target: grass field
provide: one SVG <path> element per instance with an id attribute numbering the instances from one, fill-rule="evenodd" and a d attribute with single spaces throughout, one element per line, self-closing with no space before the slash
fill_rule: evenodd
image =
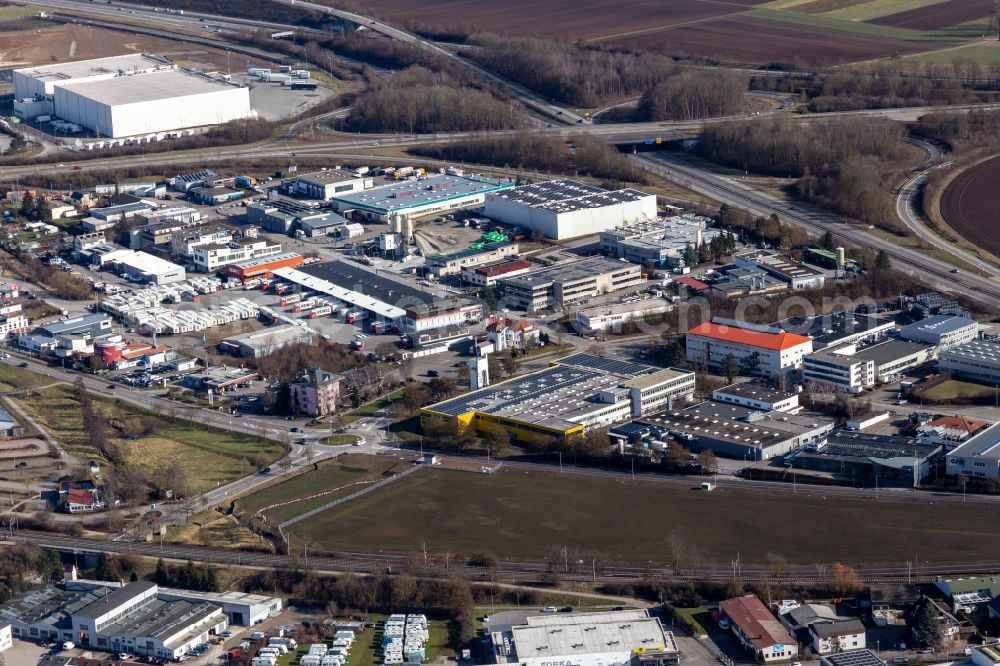
<path id="1" fill-rule="evenodd" d="M 1000 41 L 992 40 L 981 43 L 963 47 L 943 50 L 909 56 L 905 60 L 938 64 L 948 64 L 959 58 L 981 64 L 991 64 L 1000 61 Z"/>
<path id="2" fill-rule="evenodd" d="M 341 417 L 341 423 L 346 425 L 365 416 L 370 416 L 402 397 L 403 393 L 403 388 L 381 397 L 345 414 Z"/>
<path id="3" fill-rule="evenodd" d="M 522 556 L 542 558 L 554 548 L 574 547 L 622 562 L 665 561 L 670 543 L 682 542 L 691 562 L 726 562 L 739 550 L 744 562 L 764 562 L 776 555 L 791 563 L 842 562 L 874 564 L 906 562 L 918 548 L 922 558 L 975 561 L 994 557 L 1000 542 L 1000 513 L 969 505 L 919 504 L 861 499 L 827 499 L 822 496 L 726 490 L 708 493 L 651 482 L 632 482 L 505 470 L 488 475 L 428 469 L 292 527 L 298 537 L 335 549 L 347 543 L 354 549 L 407 551 L 418 549 L 423 541 L 432 552 L 479 552 L 486 549 L 502 557 Z"/>
<path id="4" fill-rule="evenodd" d="M 923 392 L 924 398 L 939 402 L 945 402 L 960 398 L 973 398 L 992 397 L 996 395 L 996 387 L 965 381 L 952 379 L 940 383 Z"/>
<path id="5" fill-rule="evenodd" d="M 281 451 L 278 443 L 246 435 L 207 428 L 196 423 L 166 419 L 127 404 L 94 397 L 94 404 L 107 417 L 125 418 L 139 416 L 159 418 L 161 429 L 153 434 L 135 439 L 124 439 L 112 427 L 108 428 L 109 439 L 123 450 L 126 462 L 153 471 L 177 460 L 186 471 L 191 491 L 199 492 L 246 475 L 257 466 L 277 458 Z M 44 389 L 30 398 L 16 396 L 16 401 L 72 453 L 84 458 L 101 458 L 83 427 L 82 411 L 74 388 L 65 384 Z"/>
<path id="6" fill-rule="evenodd" d="M 265 513 L 270 523 L 276 524 L 324 504 L 338 497 L 345 496 L 362 488 L 361 483 L 380 479 L 386 472 L 398 468 L 400 462 L 397 458 L 372 456 L 361 454 L 346 454 L 335 460 L 325 461 L 319 464 L 317 469 L 298 475 L 237 500 L 237 509 L 251 515 L 263 508 L 285 502 L 293 503 L 271 509 Z"/>

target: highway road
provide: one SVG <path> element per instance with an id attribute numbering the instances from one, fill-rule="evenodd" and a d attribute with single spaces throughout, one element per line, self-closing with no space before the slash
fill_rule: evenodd
<path id="1" fill-rule="evenodd" d="M 936 145 L 924 141 L 914 140 L 912 142 L 928 150 L 929 154 L 928 160 L 918 168 L 916 173 L 900 188 L 896 198 L 896 213 L 898 218 L 920 239 L 950 254 L 974 267 L 984 275 L 993 278 L 1000 278 L 1000 269 L 995 265 L 982 259 L 974 253 L 966 250 L 938 234 L 935 230 L 926 225 L 914 204 L 928 178 L 936 170 L 950 167 L 952 162 L 937 163 L 944 155 Z"/>
<path id="2" fill-rule="evenodd" d="M 934 288 L 952 292 L 958 290 L 969 297 L 994 307 L 1000 298 L 1000 283 L 992 279 L 966 273 L 954 273 L 954 267 L 919 250 L 903 247 L 878 237 L 861 228 L 843 223 L 827 214 L 815 211 L 803 205 L 783 201 L 769 194 L 755 190 L 734 179 L 699 168 L 678 158 L 660 152 L 629 156 L 638 165 L 657 175 L 682 185 L 714 200 L 747 210 L 755 215 L 768 216 L 775 213 L 784 221 L 803 228 L 812 235 L 818 236 L 829 230 L 835 238 L 852 246 L 885 251 L 892 259 L 894 267 Z"/>

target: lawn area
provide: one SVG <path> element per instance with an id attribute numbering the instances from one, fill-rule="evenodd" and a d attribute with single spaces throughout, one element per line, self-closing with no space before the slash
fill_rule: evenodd
<path id="1" fill-rule="evenodd" d="M 295 476 L 237 500 L 237 509 L 251 515 L 264 507 L 303 498 L 299 501 L 266 511 L 269 522 L 276 524 L 324 504 L 336 498 L 350 494 L 362 488 L 364 482 L 378 480 L 391 470 L 398 469 L 400 462 L 397 458 L 373 456 L 364 454 L 345 454 L 334 460 L 324 461 L 311 471 Z"/>
<path id="2" fill-rule="evenodd" d="M 996 387 L 955 379 L 950 379 L 935 385 L 923 391 L 923 398 L 937 402 L 947 402 L 959 398 L 979 398 L 995 396 L 997 391 Z"/>
<path id="3" fill-rule="evenodd" d="M 123 451 L 125 461 L 152 472 L 177 460 L 185 471 L 192 492 L 198 492 L 244 476 L 257 467 L 279 457 L 281 449 L 278 443 L 247 435 L 209 428 L 192 422 L 169 419 L 118 401 L 94 397 L 93 402 L 105 419 L 117 421 L 135 417 L 147 418 L 157 426 L 150 434 L 132 439 L 126 438 L 109 424 L 107 428 L 109 440 Z M 66 384 L 43 389 L 31 397 L 16 396 L 15 400 L 73 454 L 86 458 L 101 458 L 83 427 L 82 410 L 74 388 Z"/>
<path id="4" fill-rule="evenodd" d="M 334 434 L 323 439 L 322 443 L 326 445 L 348 445 L 360 441 L 360 437 L 355 435 L 341 434 Z"/>
<path id="5" fill-rule="evenodd" d="M 346 425 L 365 416 L 370 416 L 402 397 L 405 389 L 399 389 L 380 398 L 361 406 L 356 409 L 346 413 L 341 418 L 341 424 Z"/>
<path id="6" fill-rule="evenodd" d="M 488 475 L 427 468 L 372 493 L 296 524 L 292 529 L 299 541 L 305 539 L 335 551 L 347 544 L 358 550 L 416 551 L 423 541 L 431 552 L 472 553 L 488 550 L 500 557 L 542 557 L 563 546 L 599 554 L 608 561 L 663 562 L 672 542 L 682 544 L 688 562 L 726 561 L 739 550 L 744 562 L 763 563 L 776 556 L 797 564 L 844 562 L 869 565 L 905 562 L 919 547 L 922 559 L 980 561 L 994 557 L 1000 545 L 1000 514 L 971 504 L 913 503 L 722 489 L 710 494 L 671 484 L 530 472 L 503 469 Z"/>
<path id="7" fill-rule="evenodd" d="M 709 635 L 711 629 L 717 626 L 712 620 L 710 607 L 705 606 L 689 608 L 675 607 L 674 611 L 678 617 L 683 619 L 691 630 L 697 635 Z"/>
<path id="8" fill-rule="evenodd" d="M 375 637 L 381 638 L 381 632 L 374 628 L 366 628 L 361 634 L 357 635 L 351 649 L 347 666 L 369 666 L 377 663 L 375 656 L 380 646 Z M 369 614 L 370 622 L 379 623 L 385 620 L 387 616 L 378 614 Z"/>

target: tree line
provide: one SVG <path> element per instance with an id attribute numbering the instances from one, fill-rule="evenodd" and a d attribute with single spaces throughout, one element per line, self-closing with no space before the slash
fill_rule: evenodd
<path id="1" fill-rule="evenodd" d="M 646 89 L 640 100 L 637 114 L 639 119 L 648 121 L 689 120 L 737 114 L 746 111 L 748 82 L 745 76 L 735 72 L 721 70 L 678 68 L 676 73 Z"/>
<path id="2" fill-rule="evenodd" d="M 626 157 L 611 146 L 593 137 L 586 135 L 570 137 L 570 146 L 562 139 L 553 136 L 537 135 L 526 132 L 511 136 L 493 137 L 435 145 L 417 146 L 409 149 L 410 154 L 448 161 L 463 162 L 552 173 L 576 173 L 607 180 L 613 183 L 647 183 L 648 179 L 644 171 L 635 167 Z"/>
<path id="3" fill-rule="evenodd" d="M 902 126 L 891 121 L 873 118 L 850 118 L 802 125 L 789 118 L 707 125 L 702 131 L 699 151 L 706 158 L 721 164 L 768 175 L 798 178 L 795 191 L 805 200 L 831 209 L 845 215 L 901 233 L 907 232 L 895 216 L 889 183 L 897 169 L 904 168 L 899 162 L 906 154 L 905 144 L 906 132 Z"/>
<path id="4" fill-rule="evenodd" d="M 149 143 L 125 145 L 116 147 L 97 149 L 87 155 L 90 159 L 122 157 L 221 146 L 229 146 L 255 142 L 272 136 L 277 126 L 276 122 L 260 119 L 236 119 L 215 127 L 205 132 L 173 139 L 166 139 Z M 31 163 L 48 164 L 66 161 L 66 153 L 55 152 L 45 155 L 30 156 Z M 16 157 L 0 158 L 0 165 L 15 165 L 22 164 L 26 158 Z"/>
<path id="5" fill-rule="evenodd" d="M 477 33 L 467 41 L 475 47 L 462 51 L 462 55 L 541 94 L 567 104 L 580 107 L 594 107 L 604 99 L 644 95 L 640 108 L 643 118 L 651 120 L 683 120 L 740 112 L 746 105 L 747 78 L 735 73 L 708 69 L 695 70 L 664 55 L 611 50 L 596 46 L 582 46 L 550 39 L 505 36 L 489 33 Z"/>
<path id="6" fill-rule="evenodd" d="M 345 130 L 355 132 L 384 132 L 427 133 L 457 131 L 492 131 L 522 128 L 528 124 L 527 116 L 520 105 L 511 100 L 501 100 L 487 92 L 469 87 L 461 87 L 451 76 L 414 65 L 381 80 L 373 81 L 373 88 L 354 100 L 350 114 L 341 125 Z"/>

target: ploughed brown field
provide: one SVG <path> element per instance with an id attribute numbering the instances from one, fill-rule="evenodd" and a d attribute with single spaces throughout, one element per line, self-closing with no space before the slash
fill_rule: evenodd
<path id="1" fill-rule="evenodd" d="M 965 171 L 957 176 L 944 192 L 941 202 L 941 210 L 943 218 L 955 232 L 975 245 L 995 255 L 1000 257 L 1000 235 L 997 228 L 997 212 L 1000 208 L 1000 157 L 995 157 Z"/>
<path id="2" fill-rule="evenodd" d="M 941 3 L 917 8 L 873 19 L 869 22 L 881 25 L 921 30 L 931 30 L 954 26 L 989 16 L 993 4 L 992 0 L 949 0 Z"/>
<path id="3" fill-rule="evenodd" d="M 620 0 L 609 13 L 607 3 L 594 0 L 514 0 L 492 3 L 475 0 L 423 0 L 419 2 L 403 2 L 399 0 L 369 0 L 366 4 L 373 12 L 391 21 L 405 25 L 412 23 L 431 29 L 460 28 L 467 31 L 484 31 L 523 36 L 530 35 L 553 37 L 661 52 L 672 55 L 713 58 L 729 62 L 759 64 L 797 59 L 820 65 L 871 59 L 926 50 L 929 43 L 887 38 L 880 35 L 749 17 L 741 13 L 767 0 Z M 856 0 L 817 0 L 817 10 L 825 11 Z M 977 5 L 986 0 L 966 0 Z"/>
<path id="4" fill-rule="evenodd" d="M 828 64 L 883 57 L 890 53 L 905 53 L 926 50 L 927 44 L 860 33 L 826 29 L 817 26 L 799 25 L 744 16 L 735 16 L 613 40 L 617 44 L 644 49 L 661 51 L 675 55 L 699 56 L 724 60 L 754 63 L 786 61 L 794 57 L 810 62 Z"/>
<path id="5" fill-rule="evenodd" d="M 418 2 L 394 0 L 368 0 L 364 6 L 388 20 L 401 23 L 412 21 L 428 27 L 471 26 L 476 30 L 522 35 L 560 36 L 583 40 L 603 40 L 621 35 L 738 13 L 766 1 L 756 0 L 622 0 L 610 6 L 605 2 L 570 0 L 508 0 L 504 2 L 484 2 L 480 0 L 422 0 Z"/>

